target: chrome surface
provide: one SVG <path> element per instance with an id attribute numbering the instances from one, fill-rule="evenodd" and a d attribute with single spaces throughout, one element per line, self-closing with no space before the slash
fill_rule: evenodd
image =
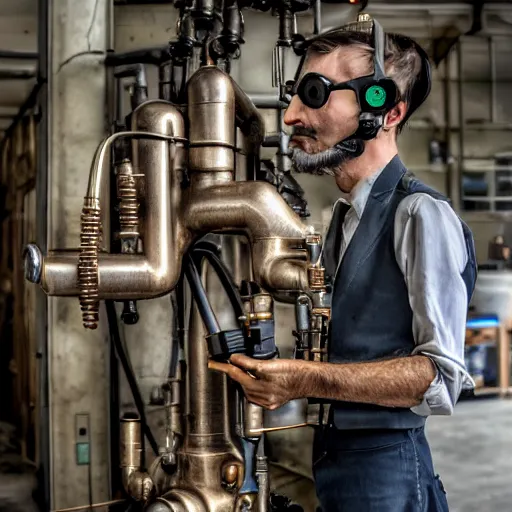
<path id="1" fill-rule="evenodd" d="M 41 250 L 34 244 L 29 244 L 25 247 L 24 256 L 24 271 L 25 279 L 33 283 L 39 283 L 41 279 L 42 270 L 43 262 L 43 256 Z"/>
<path id="2" fill-rule="evenodd" d="M 48 295 L 68 296 L 81 295 L 88 326 L 97 324 L 98 301 L 104 299 L 148 299 L 164 295 L 174 288 L 181 272 L 181 259 L 193 239 L 209 232 L 246 234 L 251 242 L 254 278 L 270 291 L 304 290 L 308 285 L 304 239 L 308 230 L 273 186 L 267 183 L 234 181 L 234 158 L 235 128 L 237 124 L 255 147 L 262 141 L 262 119 L 245 94 L 237 87 L 229 76 L 213 66 L 199 69 L 190 80 L 189 91 L 192 103 L 188 113 L 190 129 L 189 170 L 192 174 L 190 187 L 182 192 L 182 176 L 186 160 L 184 119 L 176 107 L 165 101 L 154 100 L 144 103 L 132 113 L 132 132 L 120 132 L 105 139 L 96 152 L 85 201 L 81 251 L 52 251 L 44 258 L 41 285 Z M 108 150 L 113 142 L 122 137 L 133 137 L 133 172 L 145 176 L 144 201 L 146 214 L 141 227 L 143 254 L 113 254 L 101 251 L 99 219 L 103 198 L 108 196 Z M 207 122 L 216 111 L 215 122 Z M 210 160 L 216 154 L 216 164 Z"/>
<path id="3" fill-rule="evenodd" d="M 190 141 L 189 158 L 189 166 L 191 171 L 214 172 L 234 172 L 235 125 L 233 121 L 235 114 L 235 96 L 230 77 L 214 66 L 206 66 L 198 70 L 188 82 L 188 114 L 190 121 L 189 137 Z"/>
<path id="4" fill-rule="evenodd" d="M 149 474 L 141 470 L 141 454 L 142 450 L 141 443 L 141 424 L 139 419 L 125 417 L 121 419 L 120 434 L 120 465 L 122 473 L 122 483 L 124 488 L 128 495 L 137 501 L 145 502 L 149 499 L 154 488 L 154 484 Z"/>
<path id="5" fill-rule="evenodd" d="M 173 480 L 173 487 L 195 493 L 200 496 L 201 501 L 209 512 L 223 512 L 233 510 L 236 500 L 236 486 L 229 489 L 222 484 L 228 473 L 232 478 L 234 470 L 237 466 L 237 476 L 243 475 L 241 454 L 232 437 L 231 421 L 228 394 L 227 380 L 225 375 L 208 370 L 208 353 L 205 341 L 206 334 L 198 309 L 194 305 L 191 310 L 186 359 L 187 364 L 188 412 L 186 419 L 184 441 L 177 453 L 177 470 Z M 206 283 L 205 274 L 205 266 L 203 266 L 203 282 Z"/>

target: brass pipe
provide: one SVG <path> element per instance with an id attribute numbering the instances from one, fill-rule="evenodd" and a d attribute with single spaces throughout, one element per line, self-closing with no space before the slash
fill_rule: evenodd
<path id="1" fill-rule="evenodd" d="M 142 471 L 141 464 L 141 458 L 142 450 L 141 439 L 142 435 L 140 419 L 126 415 L 121 419 L 120 434 L 120 465 L 122 473 L 122 483 L 125 490 L 134 500 L 144 502 L 148 500 L 154 488 L 154 484 L 148 473 Z"/>
<path id="2" fill-rule="evenodd" d="M 104 140 L 96 152 L 89 182 L 81 252 L 75 251 L 51 251 L 40 265 L 41 255 L 32 247 L 26 260 L 27 278 L 40 284 L 49 295 L 82 297 L 82 304 L 91 327 L 97 322 L 98 301 L 102 299 L 147 299 L 165 295 L 175 287 L 181 271 L 181 260 L 192 240 L 209 232 L 247 234 L 251 242 L 255 280 L 271 291 L 305 290 L 307 286 L 306 255 L 303 242 L 308 230 L 271 184 L 259 182 L 233 182 L 236 123 L 256 143 L 262 135 L 263 123 L 247 96 L 235 86 L 229 76 L 213 66 L 199 69 L 188 83 L 190 132 L 189 167 L 191 173 L 191 185 L 182 197 L 180 175 L 185 161 L 184 141 L 184 123 L 181 113 L 170 103 L 159 100 L 146 102 L 136 109 L 132 116 L 132 131 L 118 133 Z M 122 137 L 133 137 L 133 172 L 145 175 L 145 216 L 142 231 L 144 254 L 131 255 L 102 253 L 99 247 L 98 220 L 108 188 L 107 159 L 112 142 Z M 221 119 L 209 119 L 215 112 Z M 215 172 L 197 172 L 208 169 Z"/>
<path id="3" fill-rule="evenodd" d="M 119 138 L 130 136 L 133 141 L 133 153 L 139 156 L 144 165 L 146 181 L 146 191 L 153 195 L 146 196 L 147 204 L 145 250 L 148 277 L 164 277 L 164 291 L 160 294 L 161 288 L 153 287 L 153 297 L 164 294 L 166 289 L 173 288 L 179 277 L 179 261 L 171 259 L 177 254 L 173 247 L 171 212 L 171 172 L 178 169 L 179 165 L 170 166 L 171 157 L 167 142 L 180 143 L 185 142 L 183 118 L 177 110 L 168 103 L 160 101 L 150 101 L 142 105 L 132 113 L 132 131 L 116 133 L 105 139 L 97 149 L 91 169 L 87 193 L 82 213 L 81 249 L 78 261 L 78 285 L 80 292 L 79 296 L 85 328 L 96 329 L 99 317 L 99 284 L 98 257 L 101 241 L 101 198 L 109 198 L 108 168 L 109 152 L 112 144 Z M 175 148 L 173 155 L 173 160 L 178 157 L 180 152 Z M 138 145 L 137 138 L 146 139 Z M 106 243 L 109 237 L 105 237 Z"/>
<path id="4" fill-rule="evenodd" d="M 264 182 L 232 182 L 213 186 L 198 190 L 192 187 L 185 202 L 183 215 L 187 228 L 194 232 L 209 232 L 213 231 L 246 233 L 251 241 L 272 237 L 282 238 L 305 239 L 306 227 L 271 184 Z"/>
<path id="5" fill-rule="evenodd" d="M 231 77 L 215 66 L 206 66 L 199 69 L 191 78 L 187 86 L 188 94 L 188 113 L 190 129 L 190 171 L 210 173 L 215 172 L 230 172 L 232 180 L 234 176 L 236 151 L 236 126 L 240 129 L 246 139 L 249 152 L 254 155 L 258 155 L 260 146 L 264 138 L 264 122 L 262 116 L 246 94 Z"/>
<path id="6" fill-rule="evenodd" d="M 308 285 L 306 264 L 307 254 L 303 246 L 307 228 L 279 194 L 270 184 L 262 182 L 230 182 L 198 190 L 193 187 L 190 192 L 190 200 L 185 203 L 183 216 L 189 230 L 196 232 L 245 233 L 251 242 L 253 266 L 255 280 L 272 291 L 305 290 Z"/>
<path id="7" fill-rule="evenodd" d="M 117 139 L 125 138 L 140 139 L 152 139 L 160 141 L 187 143 L 187 139 L 183 137 L 167 134 L 147 132 L 138 130 L 133 131 L 117 132 L 102 141 L 96 150 L 91 169 L 87 190 L 87 197 L 93 198 L 99 200 L 102 198 L 107 186 L 109 152 L 112 145 Z M 138 108 L 144 108 L 147 103 Z M 177 111 L 176 115 L 180 115 Z M 147 102 L 150 103 L 157 103 L 155 102 Z"/>
<path id="8" fill-rule="evenodd" d="M 187 234 L 183 234 L 175 253 L 166 255 L 173 258 L 173 263 L 159 268 L 173 269 L 172 265 L 180 271 L 182 254 L 194 234 L 211 232 L 235 232 L 246 233 L 252 242 L 253 268 L 256 280 L 272 290 L 306 290 L 308 285 L 306 264 L 307 254 L 302 245 L 307 229 L 274 188 L 269 184 L 261 182 L 232 182 L 191 192 L 185 203 L 184 209 L 180 217 L 186 221 Z M 98 254 L 99 299 L 145 299 L 159 296 L 169 292 L 175 284 L 177 271 L 173 271 L 174 277 L 151 271 L 158 266 L 148 262 L 150 253 L 147 238 L 144 245 L 146 255 L 122 255 L 102 253 Z M 78 292 L 77 281 L 78 251 L 51 251 L 44 260 L 41 277 L 41 285 L 48 295 L 76 296 Z"/>
<path id="9" fill-rule="evenodd" d="M 41 272 L 43 289 L 51 295 L 76 295 L 77 283 L 82 299 L 82 307 L 87 326 L 94 328 L 97 322 L 98 300 L 104 298 L 122 298 L 122 281 L 127 298 L 152 298 L 165 294 L 174 287 L 179 277 L 183 248 L 188 242 L 183 240 L 177 213 L 180 201 L 179 173 L 184 165 L 184 121 L 178 110 L 167 102 L 151 101 L 140 106 L 132 115 L 133 131 L 117 133 L 105 139 L 97 149 L 90 175 L 88 190 L 84 205 L 81 252 L 50 253 L 44 262 Z M 100 268 L 99 242 L 101 206 L 104 198 L 108 197 L 108 176 L 107 167 L 109 150 L 113 142 L 122 137 L 133 137 L 134 162 L 140 163 L 138 171 L 144 173 L 146 184 L 145 191 L 146 213 L 144 229 L 144 256 L 108 255 L 106 268 Z M 128 272 L 129 279 L 123 278 L 123 272 Z M 175 143 L 169 148 L 169 142 Z"/>
<path id="10" fill-rule="evenodd" d="M 211 512 L 222 512 L 233 509 L 236 497 L 233 492 L 223 487 L 227 476 L 235 482 L 243 472 L 242 459 L 239 451 L 233 441 L 231 435 L 228 399 L 227 379 L 224 375 L 208 370 L 208 350 L 205 340 L 206 332 L 197 307 L 193 305 L 191 310 L 189 324 L 189 334 L 186 353 L 188 409 L 184 441 L 177 451 L 177 474 L 174 489 L 187 490 L 199 495 L 205 506 L 204 510 Z M 203 285 L 208 292 L 206 263 L 202 264 Z M 172 490 L 170 496 L 176 493 Z"/>
<path id="11" fill-rule="evenodd" d="M 226 172 L 233 173 L 235 165 L 235 96 L 231 81 L 228 76 L 215 66 L 206 66 L 197 70 L 190 79 L 187 86 L 188 97 L 189 137 L 189 165 L 190 171 L 211 173 L 216 172 Z"/>
<path id="12" fill-rule="evenodd" d="M 249 97 L 229 75 L 230 81 L 234 91 L 236 103 L 236 118 L 237 124 L 253 149 L 259 148 L 263 141 L 265 133 L 265 126 L 263 118 L 261 114 Z"/>

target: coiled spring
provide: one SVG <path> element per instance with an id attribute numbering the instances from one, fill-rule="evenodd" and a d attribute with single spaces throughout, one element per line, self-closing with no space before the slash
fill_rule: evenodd
<path id="1" fill-rule="evenodd" d="M 308 274 L 309 286 L 311 290 L 316 291 L 321 291 L 325 289 L 325 269 L 321 267 L 308 267 Z"/>
<path id="2" fill-rule="evenodd" d="M 99 201 L 95 198 L 85 197 L 81 218 L 81 226 L 80 243 L 81 251 L 78 263 L 78 285 L 80 292 L 79 298 L 82 314 L 84 327 L 90 329 L 96 329 L 99 321 L 99 292 L 98 287 L 99 283 L 98 272 L 98 255 L 101 239 L 101 223 Z"/>
<path id="3" fill-rule="evenodd" d="M 121 166 L 118 172 L 117 178 L 119 205 L 120 231 L 119 237 L 124 238 L 139 237 L 139 203 L 137 197 L 137 189 L 135 180 L 130 166 Z"/>

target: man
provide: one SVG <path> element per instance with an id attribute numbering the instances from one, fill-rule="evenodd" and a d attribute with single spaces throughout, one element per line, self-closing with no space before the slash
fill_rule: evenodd
<path id="1" fill-rule="evenodd" d="M 273 410 L 296 398 L 317 398 L 332 403 L 329 424 L 316 432 L 313 467 L 317 493 L 324 512 L 420 512 L 449 510 L 443 486 L 434 472 L 430 451 L 424 432 L 426 416 L 451 414 L 462 390 L 474 385 L 464 366 L 463 353 L 467 309 L 476 274 L 474 248 L 470 232 L 444 198 L 408 174 L 398 156 L 397 136 L 410 114 L 425 98 L 417 94 L 424 87 L 425 71 L 420 49 L 411 39 L 389 34 L 386 39 L 385 72 L 399 87 L 398 101 L 386 112 L 375 136 L 363 141 L 351 138 L 361 124 L 361 103 L 352 90 L 332 88 L 316 106 L 313 98 L 325 93 L 300 84 L 317 73 L 334 85 L 373 74 L 374 59 L 371 36 L 358 32 L 339 30 L 318 36 L 309 47 L 297 87 L 284 119 L 294 132 L 291 142 L 293 160 L 297 171 L 333 175 L 344 197 L 336 204 L 324 249 L 324 261 L 327 273 L 334 277 L 328 363 L 291 360 L 257 361 L 241 355 L 232 356 L 229 364 L 211 363 L 210 367 L 224 372 L 241 384 L 249 401 Z"/>

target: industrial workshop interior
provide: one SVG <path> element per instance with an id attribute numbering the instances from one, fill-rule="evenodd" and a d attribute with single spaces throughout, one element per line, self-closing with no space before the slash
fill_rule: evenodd
<path id="1" fill-rule="evenodd" d="M 507 512 L 512 510 L 512 101 L 512 3 L 505 0 L 0 0 L 0 511 L 19 512 L 446 512 Z"/>

